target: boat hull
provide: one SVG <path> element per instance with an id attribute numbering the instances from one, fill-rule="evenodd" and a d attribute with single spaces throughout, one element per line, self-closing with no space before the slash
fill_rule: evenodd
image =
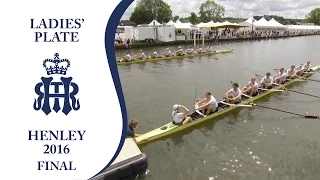
<path id="1" fill-rule="evenodd" d="M 240 108 L 240 106 L 230 106 L 224 105 L 221 103 L 219 103 L 219 106 L 221 106 L 219 111 L 205 117 L 194 120 L 191 122 L 187 124 L 179 126 L 173 124 L 172 121 L 158 128 L 146 133 L 139 136 L 140 137 L 136 137 L 137 145 L 142 145 L 155 141 L 155 140 L 162 139 L 172 134 L 183 131 L 184 130 L 201 123 L 209 120 L 212 119 L 220 117 L 225 114 L 238 108 Z M 249 104 L 269 95 L 272 93 L 276 93 L 278 91 L 274 91 L 270 90 L 271 91 L 264 91 L 260 94 L 252 98 L 248 98 L 240 103 L 238 104 L 242 105 Z M 302 81 L 298 79 L 295 79 L 286 83 L 282 85 L 287 88 L 291 86 L 302 82 Z M 310 68 L 314 71 L 318 71 L 320 70 L 320 66 L 315 66 L 317 67 Z M 273 88 L 273 90 L 279 90 L 283 88 L 283 87 L 278 86 Z M 306 78 L 311 76 L 313 74 L 309 73 L 304 75 Z M 193 114 L 196 112 L 192 113 Z"/>
<path id="2" fill-rule="evenodd" d="M 217 51 L 210 53 L 195 54 L 189 55 L 180 56 L 168 57 L 161 58 L 155 59 L 141 60 L 137 60 L 129 62 L 117 62 L 117 65 L 123 65 L 138 64 L 142 63 L 151 62 L 162 61 L 160 60 L 166 61 L 176 59 L 190 58 L 194 57 L 203 56 L 209 56 L 218 54 L 229 53 L 233 52 L 233 50 L 217 50 Z"/>

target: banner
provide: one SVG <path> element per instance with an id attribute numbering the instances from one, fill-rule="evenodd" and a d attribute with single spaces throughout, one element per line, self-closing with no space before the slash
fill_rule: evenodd
<path id="1" fill-rule="evenodd" d="M 1 78 L 1 111 L 0 115 L 1 129 L 0 133 L 1 141 L 1 179 L 64 180 L 82 180 L 91 178 L 107 168 L 115 160 L 123 145 L 126 133 L 127 119 L 125 104 L 115 59 L 114 46 L 114 39 L 116 27 L 123 13 L 132 1 L 80 1 L 34 1 L 21 1 L 7 1 L 1 3 L 1 59 L 2 63 Z"/>

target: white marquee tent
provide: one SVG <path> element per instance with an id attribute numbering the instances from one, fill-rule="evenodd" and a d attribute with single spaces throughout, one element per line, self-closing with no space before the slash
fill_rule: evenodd
<path id="1" fill-rule="evenodd" d="M 149 26 L 154 26 L 152 25 L 159 26 L 163 25 L 156 20 L 154 20 L 147 25 Z"/>
<path id="2" fill-rule="evenodd" d="M 168 26 L 172 26 L 174 23 L 171 19 L 167 24 Z"/>
<path id="3" fill-rule="evenodd" d="M 273 18 L 269 21 L 269 25 L 274 27 L 277 28 L 282 28 L 283 29 L 287 27 L 278 22 Z"/>
<path id="4" fill-rule="evenodd" d="M 314 26 L 298 25 L 290 25 L 286 26 L 289 31 L 309 31 L 311 30 L 318 31 L 320 30 L 320 26 Z"/>
<path id="5" fill-rule="evenodd" d="M 191 29 L 191 27 L 190 23 L 183 23 L 178 20 L 177 19 L 176 23 L 173 24 L 173 26 L 177 29 Z"/>

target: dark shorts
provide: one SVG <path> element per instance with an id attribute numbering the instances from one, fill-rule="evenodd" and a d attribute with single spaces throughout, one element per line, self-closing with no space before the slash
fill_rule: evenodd
<path id="1" fill-rule="evenodd" d="M 206 114 L 207 110 L 208 109 L 204 109 L 204 112 L 199 111 L 203 114 Z M 217 106 L 214 112 L 211 113 L 214 113 L 218 111 L 218 107 Z"/>
<path id="2" fill-rule="evenodd" d="M 178 126 L 182 125 L 183 121 L 179 122 L 181 123 L 177 123 L 174 121 L 172 121 L 173 124 Z"/>
<path id="3" fill-rule="evenodd" d="M 254 96 L 258 95 L 258 91 L 257 91 L 252 95 Z"/>

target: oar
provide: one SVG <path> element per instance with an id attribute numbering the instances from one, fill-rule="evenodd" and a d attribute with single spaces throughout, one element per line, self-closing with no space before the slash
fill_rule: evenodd
<path id="1" fill-rule="evenodd" d="M 313 95 L 298 91 L 292 90 L 286 88 L 282 85 L 275 83 L 273 83 L 273 84 L 281 87 L 288 91 L 297 93 L 305 95 L 312 97 L 320 98 L 319 96 L 317 96 Z"/>
<path id="2" fill-rule="evenodd" d="M 260 105 L 255 105 L 255 106 L 264 108 L 277 111 L 286 113 L 295 115 L 310 119 L 320 119 L 319 116 L 305 115 L 295 113 L 282 110 L 268 107 Z"/>
<path id="3" fill-rule="evenodd" d="M 269 89 L 259 88 L 261 90 L 266 91 L 270 91 L 279 92 L 283 92 L 284 90 L 273 89 Z"/>
<path id="4" fill-rule="evenodd" d="M 320 82 L 320 80 L 310 79 L 305 79 L 308 81 Z"/>
<path id="5" fill-rule="evenodd" d="M 257 105 L 253 103 L 252 103 L 249 105 L 237 104 L 233 104 L 227 103 L 223 101 L 220 101 L 220 103 L 230 106 L 244 107 L 253 107 Z"/>
<path id="6" fill-rule="evenodd" d="M 197 90 L 195 85 L 194 88 L 195 86 L 195 91 L 194 104 L 194 109 L 196 110 L 198 106 L 196 106 L 197 100 Z"/>

